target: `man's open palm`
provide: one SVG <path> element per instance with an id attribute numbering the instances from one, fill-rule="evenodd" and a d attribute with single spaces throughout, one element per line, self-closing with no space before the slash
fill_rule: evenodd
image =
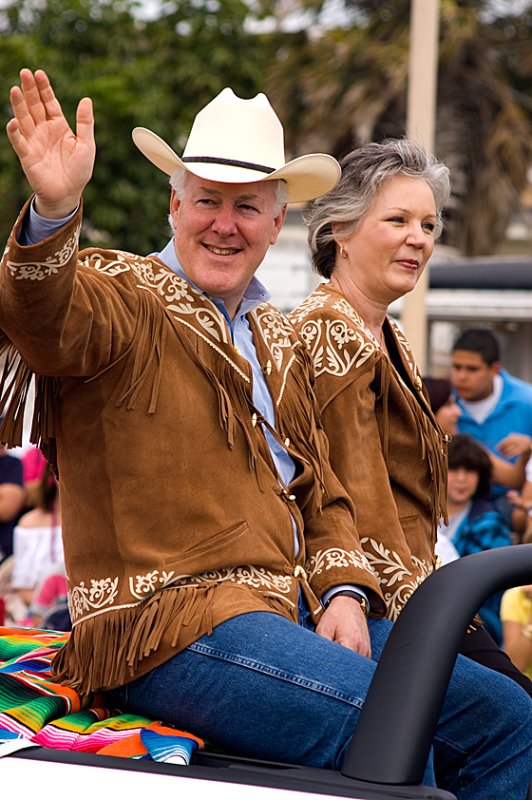
<path id="1" fill-rule="evenodd" d="M 56 98 L 47 75 L 41 69 L 33 73 L 28 69 L 23 69 L 20 74 L 21 85 L 12 88 L 10 98 L 14 116 L 7 125 L 7 134 L 13 148 L 18 156 L 27 179 L 36 195 L 36 211 L 44 216 L 54 218 L 65 216 L 78 205 L 84 188 L 91 178 L 95 156 L 94 123 L 91 99 L 83 98 L 79 103 L 76 116 L 76 135 L 71 129 Z"/>

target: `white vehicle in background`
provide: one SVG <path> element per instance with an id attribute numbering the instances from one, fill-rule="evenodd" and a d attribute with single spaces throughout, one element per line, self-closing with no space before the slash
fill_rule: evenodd
<path id="1" fill-rule="evenodd" d="M 324 800 L 335 797 L 363 800 L 455 800 L 454 795 L 446 791 L 421 785 L 437 719 L 464 630 L 487 595 L 517 585 L 532 583 L 532 544 L 511 546 L 469 555 L 437 570 L 415 592 L 395 624 L 380 661 L 341 772 L 252 759 L 207 749 L 196 750 L 189 766 L 78 753 L 32 746 L 0 759 L 0 775 L 3 793 L 18 799 L 58 800 L 69 795 L 77 800 L 162 797 L 171 798 L 233 800 Z"/>

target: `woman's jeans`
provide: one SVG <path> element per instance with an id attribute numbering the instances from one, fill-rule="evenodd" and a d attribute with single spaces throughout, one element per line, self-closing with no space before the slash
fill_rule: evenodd
<path id="1" fill-rule="evenodd" d="M 266 759 L 339 769 L 348 748 L 371 680 L 392 623 L 385 620 L 369 620 L 373 656 L 371 660 L 314 633 L 305 610 L 301 608 L 299 625 L 273 613 L 257 612 L 240 615 L 216 627 L 214 631 L 141 678 L 110 694 L 112 701 L 129 710 L 185 728 L 229 750 Z M 525 800 L 532 775 L 532 702 L 522 688 L 508 678 L 459 655 L 440 716 L 433 747 L 439 775 L 445 775 L 445 787 L 463 800 Z M 433 782 L 430 764 L 425 775 L 425 783 Z"/>

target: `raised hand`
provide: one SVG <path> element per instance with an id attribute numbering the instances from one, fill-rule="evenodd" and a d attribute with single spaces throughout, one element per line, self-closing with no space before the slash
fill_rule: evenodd
<path id="1" fill-rule="evenodd" d="M 6 129 L 9 140 L 20 162 L 29 183 L 36 196 L 36 211 L 43 216 L 51 219 L 65 217 L 78 205 L 84 188 L 91 178 L 95 156 L 94 123 L 91 99 L 83 98 L 78 105 L 76 117 L 76 135 L 70 128 L 45 72 L 39 69 L 33 74 L 28 68 L 20 72 L 21 85 L 11 88 L 10 98 L 14 116 L 9 122 Z"/>

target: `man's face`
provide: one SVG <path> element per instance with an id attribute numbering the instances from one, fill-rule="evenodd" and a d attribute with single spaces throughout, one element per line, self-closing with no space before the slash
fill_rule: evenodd
<path id="1" fill-rule="evenodd" d="M 486 398 L 493 392 L 493 381 L 500 369 L 499 361 L 489 365 L 484 361 L 479 353 L 465 350 L 455 350 L 452 355 L 451 368 L 451 382 L 459 397 L 466 401 L 478 401 Z"/>
<path id="2" fill-rule="evenodd" d="M 170 212 L 174 225 L 176 254 L 188 278 L 206 293 L 223 299 L 231 317 L 235 314 L 246 288 L 269 248 L 277 240 L 286 212 L 285 206 L 279 213 L 275 214 L 275 183 L 263 182 L 240 184 L 231 184 L 208 181 L 187 172 L 184 190 L 180 199 L 173 190 L 170 203 Z"/>

